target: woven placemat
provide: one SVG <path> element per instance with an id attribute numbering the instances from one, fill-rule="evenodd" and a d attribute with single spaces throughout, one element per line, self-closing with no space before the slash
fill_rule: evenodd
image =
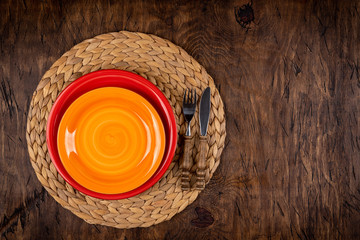
<path id="1" fill-rule="evenodd" d="M 90 224 L 98 224 L 120 228 L 147 227 L 171 219 L 175 214 L 180 212 L 197 198 L 199 191 L 192 189 L 188 191 L 182 191 L 180 185 L 179 159 L 182 154 L 182 137 L 185 131 L 185 125 L 182 113 L 182 100 L 185 88 L 194 88 L 199 95 L 207 86 L 211 86 L 211 113 L 208 131 L 209 139 L 209 149 L 207 158 L 206 181 L 207 183 L 220 163 L 220 156 L 223 149 L 226 135 L 224 109 L 221 98 L 213 80 L 202 66 L 181 48 L 166 40 L 150 34 L 122 31 L 97 36 L 79 43 L 58 59 L 44 75 L 38 85 L 33 95 L 28 115 L 27 130 L 27 142 L 31 163 L 40 182 L 53 198 L 64 207 Z M 50 159 L 46 143 L 46 124 L 48 115 L 53 104 L 60 92 L 70 83 L 83 75 L 101 69 L 120 69 L 130 71 L 140 75 L 147 79 L 157 86 L 168 99 L 174 111 L 179 132 L 179 138 L 175 156 L 169 168 L 160 181 L 148 190 L 136 196 L 121 200 L 102 200 L 84 195 L 65 182 L 56 169 Z M 193 160 L 198 156 L 198 137 L 199 133 L 197 112 L 192 123 L 192 130 L 195 136 L 193 152 Z M 192 175 L 192 184 L 196 178 Z"/>

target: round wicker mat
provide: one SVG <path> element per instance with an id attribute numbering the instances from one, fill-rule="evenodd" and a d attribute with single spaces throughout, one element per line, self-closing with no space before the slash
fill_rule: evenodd
<path id="1" fill-rule="evenodd" d="M 211 113 L 208 131 L 209 139 L 209 146 L 207 159 L 206 180 L 207 183 L 220 163 L 220 156 L 223 149 L 226 135 L 224 109 L 222 101 L 212 79 L 201 65 L 190 56 L 181 48 L 168 41 L 153 35 L 122 31 L 97 36 L 79 43 L 58 59 L 44 75 L 38 85 L 32 99 L 29 111 L 27 126 L 27 139 L 28 149 L 32 165 L 40 182 L 49 193 L 56 201 L 79 217 L 92 224 L 98 224 L 120 228 L 147 227 L 171 219 L 175 214 L 180 212 L 197 198 L 199 191 L 192 189 L 188 191 L 182 191 L 180 185 L 179 159 L 182 155 L 183 141 L 181 137 L 185 131 L 185 125 L 182 113 L 182 100 L 185 88 L 194 88 L 199 96 L 207 86 L 211 86 Z M 179 136 L 178 144 L 175 156 L 171 165 L 160 181 L 148 190 L 136 196 L 121 200 L 101 200 L 83 194 L 73 188 L 60 176 L 52 163 L 47 150 L 46 139 L 46 121 L 51 108 L 59 93 L 70 83 L 82 75 L 101 69 L 121 69 L 136 73 L 146 78 L 154 84 L 165 94 L 173 108 L 175 114 Z M 192 129 L 194 136 L 193 160 L 197 158 L 199 129 L 198 124 L 198 112 L 192 122 Z M 193 175 L 192 186 L 195 179 Z"/>

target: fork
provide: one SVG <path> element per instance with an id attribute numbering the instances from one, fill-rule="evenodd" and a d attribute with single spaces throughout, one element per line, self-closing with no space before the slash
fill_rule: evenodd
<path id="1" fill-rule="evenodd" d="M 190 170 L 192 163 L 192 161 L 190 157 L 191 155 L 191 142 L 192 138 L 191 133 L 191 121 L 195 113 L 196 107 L 196 92 L 192 88 L 191 92 L 189 89 L 185 91 L 183 99 L 183 111 L 184 117 L 187 123 L 187 127 L 185 135 L 184 146 L 184 152 L 182 161 L 180 165 L 180 167 L 182 170 L 181 178 L 181 182 L 182 190 L 189 190 L 190 188 Z"/>

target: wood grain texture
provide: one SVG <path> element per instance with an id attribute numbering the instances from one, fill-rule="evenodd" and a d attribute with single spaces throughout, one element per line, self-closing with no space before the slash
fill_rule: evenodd
<path id="1" fill-rule="evenodd" d="M 254 0 L 251 5 L 253 16 L 245 26 L 237 21 L 235 12 L 249 1 L 67 1 L 18 1 L 2 0 L 0 4 L 0 108 L 0 236 L 4 239 L 238 239 L 360 239 L 360 142 L 359 111 L 360 75 L 359 71 L 360 29 L 360 2 L 342 1 L 275 1 Z M 149 228 L 122 230 L 88 224 L 61 207 L 43 190 L 32 169 L 26 149 L 25 133 L 26 119 L 30 98 L 41 77 L 54 61 L 75 44 L 99 34 L 120 30 L 137 31 L 154 34 L 167 39 L 182 47 L 206 68 L 217 84 L 226 107 L 227 125 L 227 144 L 219 167 L 211 181 L 195 202 L 171 220 Z"/>
<path id="2" fill-rule="evenodd" d="M 205 178 L 206 172 L 205 174 L 206 165 L 206 161 L 208 153 L 208 137 L 206 136 L 199 136 L 199 157 L 197 158 L 196 167 L 196 181 L 195 185 L 198 190 L 203 190 L 205 187 Z"/>
<path id="3" fill-rule="evenodd" d="M 190 170 L 193 164 L 193 160 L 191 156 L 193 154 L 191 154 L 193 143 L 194 141 L 193 136 L 184 136 L 184 139 L 183 144 L 184 148 L 181 160 L 180 159 L 181 177 L 181 186 L 182 190 L 186 191 L 190 190 L 191 186 L 190 185 Z"/>

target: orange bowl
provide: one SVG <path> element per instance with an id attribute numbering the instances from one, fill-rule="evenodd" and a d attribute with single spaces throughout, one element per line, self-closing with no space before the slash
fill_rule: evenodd
<path id="1" fill-rule="evenodd" d="M 66 111 L 60 123 L 58 133 L 58 149 L 61 160 L 66 170 L 72 177 L 76 181 L 84 187 L 95 192 L 106 194 L 112 194 L 128 192 L 142 185 L 153 175 L 160 164 L 164 153 L 165 145 L 165 131 L 160 117 L 155 109 L 145 98 L 134 92 L 123 88 L 105 87 L 89 91 L 75 100 Z"/>

